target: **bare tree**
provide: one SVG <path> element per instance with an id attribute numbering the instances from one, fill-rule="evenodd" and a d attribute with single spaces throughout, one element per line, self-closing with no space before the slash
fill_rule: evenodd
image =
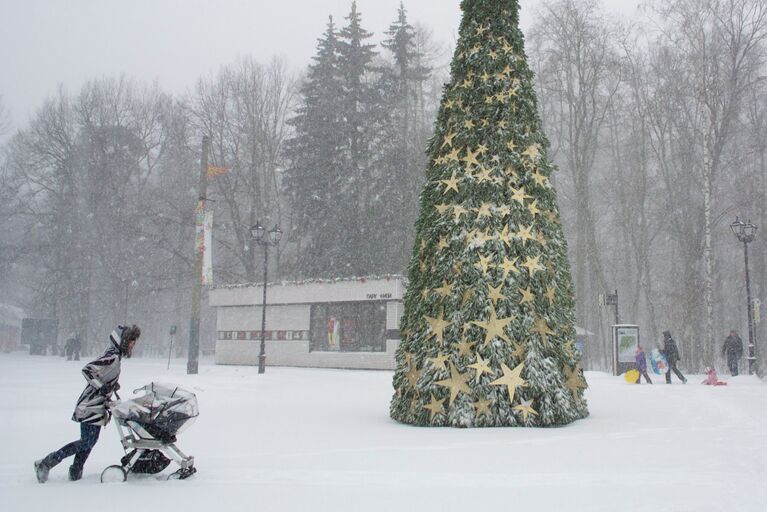
<path id="1" fill-rule="evenodd" d="M 20 131 L 10 144 L 8 164 L 13 176 L 21 182 L 16 206 L 33 236 L 25 238 L 27 263 L 39 270 L 29 281 L 38 296 L 36 311 L 61 318 L 61 327 L 95 335 L 116 321 L 122 321 L 138 312 L 129 310 L 129 302 L 139 304 L 151 280 L 146 278 L 153 266 L 153 251 L 145 232 L 147 212 L 152 211 L 148 204 L 156 179 L 155 174 L 165 138 L 161 113 L 168 98 L 155 87 L 140 87 L 122 77 L 88 82 L 74 99 L 62 89 L 39 110 L 27 129 Z"/>
<path id="2" fill-rule="evenodd" d="M 596 296 L 608 289 L 597 234 L 595 208 L 593 202 L 594 170 L 605 121 L 614 95 L 620 82 L 620 76 L 612 35 L 607 24 L 599 15 L 596 1 L 552 0 L 544 3 L 541 13 L 532 31 L 533 48 L 539 62 L 538 86 L 544 91 L 539 95 L 547 105 L 547 132 L 561 149 L 561 156 L 556 161 L 566 172 L 571 181 L 570 197 L 574 204 L 575 241 L 574 276 L 577 293 L 577 318 L 589 329 L 602 329 L 602 323 L 596 315 Z M 606 357 L 608 336 L 603 330 L 600 337 L 604 345 L 600 353 Z M 601 366 L 607 366 L 607 359 L 602 359 Z"/>
<path id="3" fill-rule="evenodd" d="M 714 198 L 718 178 L 722 171 L 725 151 L 735 135 L 736 123 L 742 109 L 744 97 L 753 86 L 758 73 L 765 61 L 765 42 L 767 38 L 767 5 L 761 0 L 676 0 L 658 5 L 657 11 L 663 18 L 662 33 L 669 52 L 685 65 L 677 76 L 690 99 L 687 112 L 695 138 L 690 143 L 700 148 L 698 166 L 701 183 L 702 204 L 703 278 L 705 321 L 704 340 L 696 341 L 695 352 L 706 364 L 713 364 L 715 354 L 714 343 L 714 257 L 712 245 L 713 230 L 723 215 L 715 211 Z"/>
<path id="4" fill-rule="evenodd" d="M 659 333 L 655 289 L 657 278 L 663 272 L 662 267 L 653 265 L 653 255 L 657 237 L 661 234 L 665 219 L 670 212 L 668 206 L 656 200 L 660 190 L 658 173 L 651 158 L 651 98 L 654 89 L 647 52 L 639 42 L 635 31 L 625 32 L 620 44 L 622 52 L 623 83 L 616 101 L 611 103 L 608 121 L 610 137 L 608 145 L 611 153 L 610 165 L 617 185 L 609 194 L 615 218 L 613 225 L 617 227 L 613 253 L 619 258 L 613 264 L 625 277 L 615 276 L 617 281 L 626 283 L 624 297 L 629 296 L 628 318 L 648 318 L 650 337 L 657 339 Z"/>
<path id="5" fill-rule="evenodd" d="M 229 170 L 212 182 L 210 198 L 216 200 L 208 205 L 216 215 L 216 241 L 220 250 L 217 271 L 225 281 L 256 280 L 258 266 L 249 229 L 257 221 L 279 223 L 283 215 L 280 200 L 283 145 L 287 137 L 286 117 L 290 109 L 294 91 L 294 82 L 282 60 L 274 59 L 267 67 L 249 58 L 239 61 L 236 65 L 224 66 L 215 77 L 200 80 L 190 104 L 198 130 L 211 136 L 211 163 Z"/>

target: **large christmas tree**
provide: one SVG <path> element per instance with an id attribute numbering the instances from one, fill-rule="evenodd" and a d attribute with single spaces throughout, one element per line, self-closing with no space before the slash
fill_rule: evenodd
<path id="1" fill-rule="evenodd" d="M 586 386 L 575 345 L 573 287 L 555 191 L 549 178 L 554 169 L 546 155 L 548 144 L 538 116 L 532 73 L 527 65 L 518 18 L 518 0 L 463 0 L 459 39 L 451 69 L 451 82 L 446 86 L 429 152 L 430 163 L 421 201 L 401 328 L 403 340 L 398 350 L 391 415 L 397 421 L 418 425 L 466 427 L 563 425 L 589 415 L 583 393 Z"/>

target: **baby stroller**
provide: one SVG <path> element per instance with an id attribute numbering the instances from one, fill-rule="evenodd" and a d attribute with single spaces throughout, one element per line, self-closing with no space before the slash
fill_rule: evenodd
<path id="1" fill-rule="evenodd" d="M 121 464 L 108 466 L 101 474 L 101 482 L 116 481 L 125 481 L 129 473 L 156 474 L 164 470 L 173 460 L 181 467 L 167 478 L 186 479 L 195 473 L 194 457 L 185 455 L 175 444 L 177 435 L 190 426 L 195 420 L 199 413 L 197 400 L 195 394 L 174 385 L 158 383 L 151 383 L 135 390 L 134 394 L 143 391 L 144 395 L 128 400 L 112 404 L 110 410 L 126 454 L 121 460 Z"/>

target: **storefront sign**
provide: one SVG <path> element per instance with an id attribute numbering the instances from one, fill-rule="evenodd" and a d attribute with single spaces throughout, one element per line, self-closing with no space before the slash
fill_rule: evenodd
<path id="1" fill-rule="evenodd" d="M 392 294 L 390 293 L 384 293 L 378 294 L 374 293 L 370 293 L 366 295 L 366 299 L 371 300 L 388 300 L 392 299 Z"/>

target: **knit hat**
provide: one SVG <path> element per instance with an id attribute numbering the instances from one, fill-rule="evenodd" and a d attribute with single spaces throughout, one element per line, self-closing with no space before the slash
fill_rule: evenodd
<path id="1" fill-rule="evenodd" d="M 138 340 L 141 334 L 140 328 L 135 324 L 130 327 L 119 325 L 114 329 L 110 335 L 110 340 L 115 347 L 120 351 L 121 355 L 129 357 L 131 356 L 131 351 L 130 342 L 133 341 Z"/>

